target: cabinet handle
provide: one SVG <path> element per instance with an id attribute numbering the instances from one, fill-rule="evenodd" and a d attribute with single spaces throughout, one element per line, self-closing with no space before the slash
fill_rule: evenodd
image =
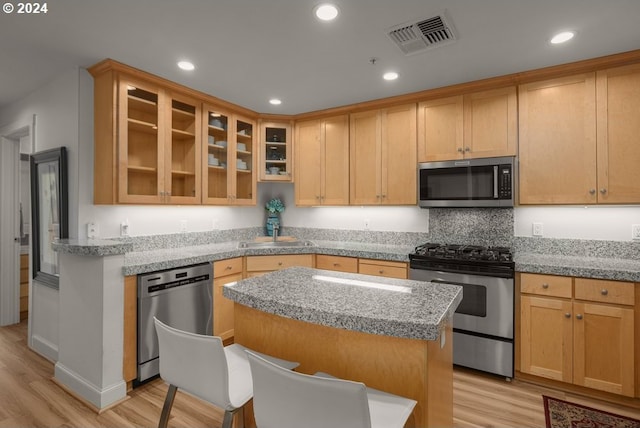
<path id="1" fill-rule="evenodd" d="M 383 199 L 387 197 L 386 196 L 384 193 L 382 196 Z"/>
<path id="2" fill-rule="evenodd" d="M 595 195 L 596 191 L 596 189 L 590 189 L 589 192 L 591 195 Z"/>
<path id="3" fill-rule="evenodd" d="M 600 188 L 600 193 L 604 195 L 607 191 L 607 190 L 606 188 L 602 188 L 601 190 Z"/>
<path id="4" fill-rule="evenodd" d="M 282 266 L 283 264 L 283 262 L 278 262 L 278 266 Z"/>
<path id="5" fill-rule="evenodd" d="M 456 149 L 458 150 L 457 151 L 460 153 L 464 152 L 462 151 L 464 150 L 460 147 Z"/>
<path id="6" fill-rule="evenodd" d="M 547 283 L 543 283 L 542 286 L 543 289 L 547 289 L 549 288 L 549 284 Z"/>
<path id="7" fill-rule="evenodd" d="M 568 313 L 568 312 L 564 314 L 565 318 L 571 318 L 571 313 Z"/>
<path id="8" fill-rule="evenodd" d="M 378 271 L 380 273 L 378 274 L 383 274 L 384 273 L 384 269 L 383 271 L 382 269 Z"/>
<path id="9" fill-rule="evenodd" d="M 340 264 L 335 262 L 334 261 L 333 266 L 336 267 L 340 266 Z"/>
<path id="10" fill-rule="evenodd" d="M 578 320 L 582 320 L 583 316 L 582 314 L 577 314 L 576 317 Z"/>
<path id="11" fill-rule="evenodd" d="M 319 202 L 320 199 L 320 196 L 316 196 L 316 198 Z"/>
<path id="12" fill-rule="evenodd" d="M 227 266 L 226 266 L 225 270 L 231 270 L 232 268 L 233 267 L 229 265 Z"/>
<path id="13" fill-rule="evenodd" d="M 469 152 L 472 150 L 468 147 L 465 147 L 465 152 Z"/>
<path id="14" fill-rule="evenodd" d="M 606 289 L 602 289 L 601 292 L 602 295 L 604 296 L 608 295 L 608 290 Z"/>

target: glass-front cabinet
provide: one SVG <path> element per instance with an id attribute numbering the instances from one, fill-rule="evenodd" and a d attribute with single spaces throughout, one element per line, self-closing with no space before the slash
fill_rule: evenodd
<path id="1" fill-rule="evenodd" d="M 260 181 L 291 181 L 293 177 L 292 146 L 292 127 L 290 123 L 283 123 L 265 122 L 261 124 L 260 141 Z"/>
<path id="2" fill-rule="evenodd" d="M 195 204 L 200 203 L 200 186 L 198 172 L 200 160 L 200 139 L 198 130 L 200 126 L 200 112 L 199 103 L 193 99 L 169 92 L 144 82 L 122 77 L 119 83 L 119 116 L 118 184 L 118 203 L 154 203 Z"/>
<path id="3" fill-rule="evenodd" d="M 256 185 L 254 148 L 254 135 L 255 125 L 253 121 L 219 109 L 213 106 L 205 105 L 205 120 L 203 125 L 206 141 L 202 143 L 205 148 L 202 165 L 202 175 L 203 203 L 226 205 L 232 204 L 243 205 L 255 204 Z"/>

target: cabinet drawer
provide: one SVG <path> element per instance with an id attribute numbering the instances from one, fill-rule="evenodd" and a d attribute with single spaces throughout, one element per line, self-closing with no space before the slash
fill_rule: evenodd
<path id="1" fill-rule="evenodd" d="M 240 273 L 242 272 L 242 257 L 235 258 L 217 261 L 213 262 L 213 277 L 216 278 L 228 275 Z"/>
<path id="2" fill-rule="evenodd" d="M 364 274 L 394 278 L 407 279 L 407 264 L 403 262 L 384 261 L 367 259 L 359 259 L 359 266 L 358 273 Z"/>
<path id="3" fill-rule="evenodd" d="M 521 281 L 520 287 L 522 293 L 559 297 L 570 298 L 572 297 L 572 278 L 561 276 L 534 274 L 522 273 L 520 277 Z"/>
<path id="4" fill-rule="evenodd" d="M 613 281 L 581 278 L 575 278 L 575 299 L 586 300 L 590 301 L 628 305 L 633 306 L 635 297 L 634 288 L 634 284 L 630 282 Z"/>
<path id="5" fill-rule="evenodd" d="M 358 273 L 358 259 L 351 257 L 336 256 L 326 255 L 316 255 L 316 268 L 337 271 L 353 273 Z"/>
<path id="6" fill-rule="evenodd" d="M 247 261 L 246 267 L 248 272 L 253 271 L 270 271 L 282 269 L 294 266 L 313 267 L 313 255 L 309 254 L 305 254 L 303 255 L 285 255 L 263 256 L 247 256 L 246 263 Z"/>

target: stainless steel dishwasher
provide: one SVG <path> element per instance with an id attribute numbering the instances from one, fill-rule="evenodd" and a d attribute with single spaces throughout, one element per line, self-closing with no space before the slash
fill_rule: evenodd
<path id="1" fill-rule="evenodd" d="M 212 266 L 210 262 L 201 264 L 151 273 L 138 276 L 138 358 L 137 385 L 159 374 L 158 343 L 153 318 L 156 317 L 163 322 L 175 328 L 195 333 L 211 335 L 213 330 L 212 323 Z"/>

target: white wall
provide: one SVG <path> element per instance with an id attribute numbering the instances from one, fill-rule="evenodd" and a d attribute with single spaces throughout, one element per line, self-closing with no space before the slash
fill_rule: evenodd
<path id="1" fill-rule="evenodd" d="M 631 241 L 631 224 L 640 224 L 640 206 L 615 207 L 611 206 L 591 206 L 587 207 L 581 206 L 562 206 L 560 207 L 519 207 L 515 209 L 514 217 L 515 221 L 515 235 L 528 237 L 532 236 L 532 223 L 538 222 L 543 224 L 544 237 L 551 238 L 568 238 L 602 240 Z"/>

